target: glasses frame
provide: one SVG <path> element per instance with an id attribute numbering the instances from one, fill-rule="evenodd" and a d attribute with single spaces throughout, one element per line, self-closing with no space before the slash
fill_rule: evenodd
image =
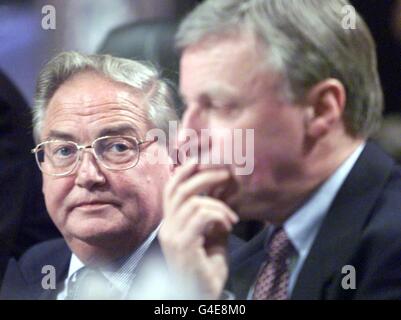
<path id="1" fill-rule="evenodd" d="M 108 170 L 113 171 L 124 171 L 134 167 L 138 164 L 140 157 L 140 153 L 141 149 L 140 146 L 146 143 L 152 143 L 156 141 L 155 139 L 151 140 L 139 140 L 135 137 L 122 135 L 118 135 L 116 136 L 105 136 L 99 137 L 92 141 L 91 145 L 81 145 L 73 141 L 63 140 L 48 140 L 40 143 L 31 149 L 31 153 L 35 154 L 35 158 L 40 171 L 48 175 L 53 176 L 61 177 L 71 175 L 78 166 L 78 163 L 81 161 L 84 150 L 91 149 L 91 153 L 99 164 Z M 95 151 L 94 147 L 98 140 L 103 140 L 107 139 L 110 138 L 126 138 L 133 139 L 136 143 L 138 147 L 138 155 L 136 161 L 131 165 L 125 168 L 121 169 L 115 169 L 110 167 L 103 163 L 99 158 Z M 38 152 L 40 149 L 40 147 L 49 142 L 66 142 L 74 144 L 77 148 L 78 152 L 78 156 L 77 159 L 72 167 L 68 172 L 59 174 L 55 173 L 49 173 L 43 170 L 40 164 L 38 157 Z"/>

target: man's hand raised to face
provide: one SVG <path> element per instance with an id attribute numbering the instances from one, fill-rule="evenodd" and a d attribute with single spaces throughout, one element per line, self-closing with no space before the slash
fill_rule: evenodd
<path id="1" fill-rule="evenodd" d="M 193 297 L 204 299 L 217 299 L 221 294 L 228 275 L 227 252 L 227 240 L 234 224 L 238 222 L 238 217 L 225 203 L 209 196 L 217 188 L 221 188 L 230 181 L 230 174 L 227 169 L 217 168 L 206 169 L 198 172 L 198 166 L 193 162 L 189 161 L 176 170 L 175 174 L 166 186 L 163 199 L 164 220 L 158 236 L 169 267 L 174 274 L 180 286 L 184 286 L 188 290 L 192 290 Z"/>

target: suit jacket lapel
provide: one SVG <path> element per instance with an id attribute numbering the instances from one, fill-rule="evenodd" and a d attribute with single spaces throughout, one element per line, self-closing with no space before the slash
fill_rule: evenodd
<path id="1" fill-rule="evenodd" d="M 342 268 L 347 262 L 357 246 L 361 232 L 391 172 L 394 162 L 373 144 L 368 143 L 337 195 L 322 225 L 299 275 L 292 294 L 292 299 L 324 299 L 325 291 L 334 275 L 341 273 Z"/>
<path id="2" fill-rule="evenodd" d="M 261 265 L 266 258 L 266 254 L 264 248 L 264 243 L 267 233 L 267 229 L 265 229 L 246 244 L 232 257 L 231 262 L 229 281 L 226 286 L 226 289 L 234 293 L 236 299 L 246 299 L 250 288 L 254 282 Z"/>

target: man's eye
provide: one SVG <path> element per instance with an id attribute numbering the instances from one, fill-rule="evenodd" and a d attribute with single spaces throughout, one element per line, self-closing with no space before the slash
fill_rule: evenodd
<path id="1" fill-rule="evenodd" d="M 53 152 L 55 156 L 62 157 L 67 157 L 72 155 L 73 153 L 74 155 L 74 148 L 70 146 L 61 146 L 57 148 L 56 148 L 54 152 Z"/>
<path id="2" fill-rule="evenodd" d="M 108 151 L 120 153 L 128 150 L 129 148 L 126 144 L 120 143 L 114 143 L 109 146 Z"/>
<path id="3" fill-rule="evenodd" d="M 208 108 L 209 109 L 212 111 L 217 112 L 222 112 L 228 115 L 229 114 L 237 110 L 236 105 L 232 104 L 222 103 L 216 103 L 214 104 L 210 104 Z"/>

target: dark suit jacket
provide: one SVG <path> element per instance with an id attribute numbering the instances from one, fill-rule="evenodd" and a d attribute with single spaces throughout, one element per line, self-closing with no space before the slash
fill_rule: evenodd
<path id="1" fill-rule="evenodd" d="M 297 279 L 291 298 L 296 299 L 401 299 L 401 169 L 395 165 L 394 161 L 373 144 L 368 143 L 334 200 L 325 218 Z M 263 231 L 239 250 L 232 259 L 231 272 L 227 288 L 235 294 L 237 299 L 246 299 L 249 289 L 254 282 L 258 271 L 265 257 L 263 246 L 266 231 Z M 352 265 L 356 272 L 356 289 L 342 289 L 341 281 L 348 273 L 341 273 L 344 265 Z"/>
<path id="2" fill-rule="evenodd" d="M 42 300 L 55 299 L 57 295 L 64 287 L 64 281 L 67 277 L 71 255 L 72 254 L 64 239 L 60 239 L 50 240 L 34 246 L 25 253 L 18 261 L 11 259 L 8 264 L 0 293 L 0 299 L 14 299 L 19 300 L 27 299 L 31 300 L 36 299 Z M 155 256 L 162 257 L 161 249 L 157 240 L 155 239 L 137 267 L 135 280 L 140 279 L 142 274 L 146 273 L 146 268 L 141 268 L 146 265 L 147 261 Z M 41 272 L 44 265 L 50 265 L 55 267 L 56 273 L 56 290 L 42 289 L 42 280 L 45 275 Z M 236 237 L 231 237 L 229 241 L 229 252 L 235 252 L 244 242 Z M 167 272 L 167 266 L 162 259 L 158 266 L 161 272 Z M 174 284 L 172 284 L 172 289 L 174 288 Z"/>

